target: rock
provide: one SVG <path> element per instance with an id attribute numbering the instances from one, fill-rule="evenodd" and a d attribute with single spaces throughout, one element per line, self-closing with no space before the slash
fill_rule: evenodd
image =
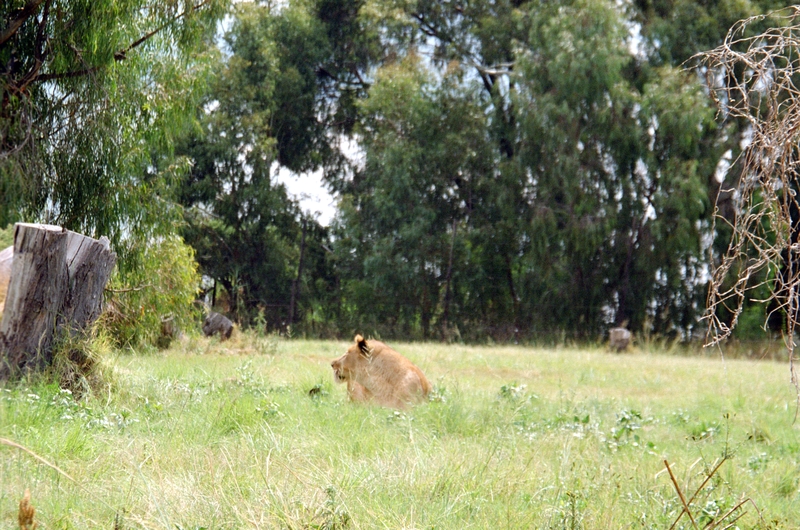
<path id="1" fill-rule="evenodd" d="M 233 322 L 221 314 L 214 312 L 210 312 L 206 317 L 203 324 L 202 329 L 205 336 L 211 336 L 218 333 L 223 341 L 224 340 L 230 338 L 233 327 Z"/>
<path id="2" fill-rule="evenodd" d="M 620 352 L 626 350 L 631 341 L 632 336 L 630 331 L 622 327 L 617 327 L 609 330 L 610 349 Z"/>

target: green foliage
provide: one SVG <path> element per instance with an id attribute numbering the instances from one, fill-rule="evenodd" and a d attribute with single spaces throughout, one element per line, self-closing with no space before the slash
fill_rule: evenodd
<path id="1" fill-rule="evenodd" d="M 14 225 L 10 224 L 4 229 L 0 227 L 0 250 L 4 249 L 14 244 Z"/>
<path id="2" fill-rule="evenodd" d="M 677 65 L 691 59 L 697 53 L 711 49 L 719 45 L 730 28 L 738 21 L 752 16 L 764 14 L 786 7 L 788 3 L 782 0 L 713 0 L 705 2 L 698 2 L 691 0 L 636 0 L 629 7 L 633 20 L 640 24 L 644 50 L 653 62 Z M 752 29 L 756 31 L 767 26 L 771 22 L 766 18 Z"/>
<path id="3" fill-rule="evenodd" d="M 725 223 L 713 228 L 711 203 L 734 175 L 720 175 L 720 159 L 738 157 L 747 125 L 742 119 L 717 124 L 698 76 L 682 69 L 697 52 L 717 45 L 733 21 L 779 6 L 774 0 L 648 1 L 579 0 L 443 2 L 435 0 L 302 0 L 236 3 L 220 37 L 217 23 L 229 9 L 226 0 L 209 0 L 197 4 L 54 0 L 40 3 L 15 0 L 0 7 L 2 19 L 22 22 L 0 46 L 0 226 L 19 219 L 49 221 L 89 235 L 108 235 L 121 258 L 116 287 L 139 288 L 159 269 L 148 242 L 168 242 L 177 231 L 194 250 L 201 271 L 228 295 L 221 308 L 243 324 L 295 333 L 350 334 L 355 331 L 450 340 L 597 339 L 614 323 L 648 335 L 687 338 L 695 334 L 703 307 L 709 255 L 718 256 Z M 153 287 L 120 295 L 115 339 L 127 344 L 151 341 L 162 317 L 182 314 L 181 303 L 197 285 L 191 257 L 179 248 L 174 262 L 163 260 L 178 284 L 173 308 Z M 339 216 L 330 230 L 309 219 L 275 179 L 279 169 L 300 172 L 322 170 L 329 188 L 339 193 Z M 345 138 L 358 142 L 360 160 L 350 161 L 341 147 Z"/>
<path id="4" fill-rule="evenodd" d="M 195 5 L 187 2 L 101 1 L 58 0 L 25 2 L 13 0 L 0 6 L 0 20 L 21 22 L 0 45 L 0 109 L 0 227 L 17 220 L 50 222 L 89 236 L 109 236 L 125 268 L 131 248 L 155 235 L 171 232 L 180 215 L 170 201 L 170 188 L 175 178 L 187 169 L 187 161 L 173 157 L 172 142 L 186 128 L 207 73 L 206 43 L 226 9 L 227 0 L 208 0 Z"/>
<path id="5" fill-rule="evenodd" d="M 113 354 L 114 348 L 113 342 L 101 326 L 95 325 L 90 333 L 77 335 L 63 334 L 55 341 L 52 360 L 44 372 L 36 375 L 43 382 L 56 385 L 61 390 L 60 397 L 64 399 L 72 398 L 79 400 L 90 396 L 109 392 L 110 388 L 116 381 L 116 374 L 107 359 Z"/>
<path id="6" fill-rule="evenodd" d="M 711 232 L 710 185 L 724 146 L 713 144 L 719 132 L 698 79 L 668 64 L 651 64 L 630 51 L 628 21 L 615 3 L 601 0 L 549 2 L 476 2 L 467 7 L 431 2 L 386 2 L 394 20 L 380 22 L 406 36 L 392 43 L 397 54 L 377 70 L 367 98 L 359 106 L 362 118 L 357 130 L 365 159 L 364 166 L 340 186 L 343 192 L 334 245 L 341 282 L 346 325 L 362 325 L 386 333 L 429 337 L 437 327 L 442 338 L 565 336 L 588 339 L 601 336 L 610 324 L 627 322 L 633 330 L 683 337 L 693 331 L 703 304 L 704 238 Z M 413 36 L 429 40 L 435 51 L 433 61 L 419 61 Z M 398 18 L 408 24 L 399 31 Z"/>
<path id="7" fill-rule="evenodd" d="M 597 333 L 601 330 L 603 307 L 614 307 L 614 322 L 629 321 L 632 328 L 663 334 L 690 330 L 702 302 L 697 287 L 702 270 L 701 235 L 710 225 L 706 184 L 712 177 L 707 160 L 721 155 L 716 150 L 699 150 L 702 141 L 714 133 L 711 110 L 694 78 L 666 66 L 654 69 L 645 67 L 632 77 L 625 65 L 630 60 L 620 32 L 606 31 L 618 37 L 614 45 L 596 43 L 597 35 L 579 23 L 581 17 L 567 8 L 552 19 L 543 8 L 543 20 L 535 19 L 533 34 L 542 35 L 543 57 L 531 54 L 523 58 L 524 82 L 519 105 L 530 109 L 535 100 L 538 110 L 521 116 L 524 147 L 519 155 L 526 166 L 534 168 L 536 197 L 548 205 L 534 215 L 536 250 L 530 267 L 540 267 L 531 287 L 559 304 L 547 313 L 557 322 L 576 318 L 571 308 L 579 307 L 577 316 Z M 613 7 L 592 1 L 592 10 L 575 3 L 574 8 L 601 20 L 615 17 Z M 567 75 L 550 66 L 567 57 Z M 559 87 L 564 78 L 584 78 L 575 86 Z M 554 23 L 563 32 L 557 42 L 547 29 Z M 596 62 L 579 62 L 590 53 Z M 564 294 L 572 303 L 563 305 Z M 566 280 L 564 288 L 552 288 Z M 553 42 L 560 44 L 550 51 Z"/>
<path id="8" fill-rule="evenodd" d="M 162 332 L 162 322 L 170 318 L 178 330 L 188 330 L 197 326 L 199 309 L 194 303 L 198 291 L 200 279 L 194 250 L 176 235 L 155 239 L 137 254 L 139 260 L 127 271 L 116 270 L 109 283 L 108 308 L 101 320 L 102 325 L 117 345 L 134 347 L 143 344 L 154 344 Z"/>
<path id="9" fill-rule="evenodd" d="M 282 329 L 307 318 L 311 328 L 326 313 L 331 274 L 323 246 L 327 240 L 327 231 L 303 214 L 274 177 L 279 165 L 295 170 L 314 169 L 324 163 L 333 164 L 326 121 L 318 122 L 323 86 L 319 72 L 335 52 L 326 36 L 326 24 L 315 16 L 314 6 L 297 3 L 281 9 L 259 4 L 241 3 L 225 37 L 227 57 L 219 62 L 218 76 L 213 83 L 199 117 L 200 125 L 178 150 L 193 161 L 191 170 L 179 186 L 179 201 L 185 207 L 183 236 L 195 249 L 203 273 L 222 285 L 230 298 L 224 309 L 245 325 L 255 321 L 259 313 L 269 329 Z M 296 299 L 295 315 L 288 315 L 293 292 Z"/>
<path id="10" fill-rule="evenodd" d="M 411 55 L 404 60 L 380 70 L 369 97 L 361 106 L 364 118 L 360 132 L 366 154 L 366 167 L 346 189 L 353 201 L 343 201 L 334 241 L 338 267 L 345 281 L 343 287 L 348 321 L 355 327 L 361 318 L 364 325 L 392 332 L 421 331 L 423 338 L 430 335 L 434 318 L 447 319 L 446 312 L 456 312 L 461 307 L 444 300 L 455 279 L 448 276 L 451 252 L 464 253 L 458 231 L 479 199 L 473 196 L 482 185 L 481 179 L 490 169 L 491 154 L 484 131 L 482 110 L 475 93 L 463 85 L 460 72 L 455 71 L 437 83 L 421 64 L 418 57 Z"/>
<path id="11" fill-rule="evenodd" d="M 712 237 L 711 204 L 721 184 L 716 180 L 720 157 L 739 143 L 741 130 L 736 124 L 718 127 L 698 77 L 680 69 L 690 50 L 722 39 L 724 26 L 709 15 L 717 12 L 725 19 L 753 13 L 756 3 L 718 2 L 698 7 L 696 40 L 677 37 L 693 8 L 687 3 L 640 3 L 625 6 L 606 0 L 514 1 L 455 3 L 393 0 L 297 0 L 281 6 L 239 3 L 216 69 L 218 76 L 204 101 L 198 127 L 179 151 L 193 162 L 191 173 L 180 183 L 179 202 L 187 208 L 185 238 L 196 250 L 203 273 L 215 279 L 230 296 L 228 309 L 244 323 L 260 314 L 271 329 L 300 321 L 302 330 L 346 333 L 368 329 L 378 334 L 447 339 L 599 338 L 610 325 L 627 323 L 635 331 L 672 338 L 694 335 L 703 307 L 708 244 Z M 302 172 L 323 167 L 328 184 L 340 193 L 339 214 L 331 233 L 302 216 L 272 176 L 279 167 Z M 357 140 L 364 158 L 350 168 L 337 144 L 346 134 Z M 287 315 L 289 299 L 297 299 L 297 314 Z M 631 40 L 631 28 L 641 31 L 641 40 Z"/>

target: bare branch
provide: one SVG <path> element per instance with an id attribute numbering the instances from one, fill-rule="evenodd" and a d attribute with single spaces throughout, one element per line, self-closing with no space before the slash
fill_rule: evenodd
<path id="1" fill-rule="evenodd" d="M 794 338 L 800 312 L 800 198 L 800 93 L 800 7 L 795 6 L 738 22 L 730 30 L 723 44 L 714 50 L 696 56 L 701 66 L 706 68 L 706 79 L 711 95 L 723 120 L 740 120 L 746 127 L 751 138 L 736 162 L 741 171 L 733 193 L 736 214 L 731 226 L 732 235 L 727 250 L 716 265 L 711 279 L 705 318 L 708 322 L 707 346 L 715 345 L 731 335 L 747 301 L 753 298 L 755 289 L 768 290 L 768 296 L 756 295 L 761 303 L 772 304 L 771 312 L 780 311 L 786 315 L 785 343 L 793 360 Z M 776 26 L 752 37 L 746 36 L 747 27 L 768 17 L 776 21 Z M 714 222 L 728 222 L 721 216 L 717 205 Z M 729 318 L 720 314 L 720 310 L 731 312 Z"/>
<path id="2" fill-rule="evenodd" d="M 0 35 L 0 47 L 4 46 L 7 41 L 16 34 L 19 29 L 24 23 L 28 19 L 35 14 L 41 4 L 45 0 L 32 0 L 18 10 L 16 14 L 12 16 L 5 30 Z"/>
<path id="3" fill-rule="evenodd" d="M 173 23 L 179 20 L 189 14 L 209 4 L 211 0 L 205 0 L 176 16 L 171 20 L 165 23 L 161 26 L 143 36 L 123 50 L 115 53 L 115 60 L 123 60 L 127 52 L 139 46 L 166 28 Z"/>
<path id="4" fill-rule="evenodd" d="M 141 291 L 148 288 L 152 288 L 154 286 L 151 284 L 145 284 L 139 287 L 125 288 L 118 289 L 108 288 L 104 288 L 104 292 L 119 293 L 136 292 Z"/>
<path id="5" fill-rule="evenodd" d="M 688 515 L 695 530 L 698 530 L 698 526 L 692 514 L 688 504 L 683 493 L 680 488 L 676 479 L 671 469 L 667 460 L 665 458 L 664 463 L 681 502 L 683 507 L 682 511 L 671 528 L 673 528 L 684 512 Z"/>

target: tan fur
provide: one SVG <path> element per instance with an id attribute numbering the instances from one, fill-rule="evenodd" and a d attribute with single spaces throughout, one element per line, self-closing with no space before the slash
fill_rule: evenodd
<path id="1" fill-rule="evenodd" d="M 354 380 L 347 380 L 347 390 L 349 399 L 354 402 L 365 402 L 369 401 L 373 398 L 372 393 L 368 390 L 362 385 Z"/>
<path id="2" fill-rule="evenodd" d="M 360 335 L 356 335 L 355 344 L 350 347 L 345 354 L 331 362 L 335 380 L 340 383 L 347 382 L 349 398 L 354 401 L 373 401 L 382 405 L 401 409 L 413 402 L 422 400 L 431 392 L 431 386 L 422 371 L 407 359 L 382 342 L 374 340 L 367 341 Z"/>

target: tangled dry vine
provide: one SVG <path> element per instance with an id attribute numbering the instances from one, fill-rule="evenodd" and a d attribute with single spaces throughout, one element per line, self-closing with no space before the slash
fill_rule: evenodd
<path id="1" fill-rule="evenodd" d="M 726 252 L 714 262 L 705 318 L 708 322 L 707 346 L 717 345 L 731 334 L 748 299 L 766 304 L 770 315 L 781 315 L 784 320 L 784 340 L 792 361 L 795 344 L 793 338 L 798 322 L 800 287 L 800 215 L 798 167 L 800 159 L 800 5 L 744 20 L 731 27 L 722 46 L 697 56 L 722 121 L 739 121 L 744 132 L 741 154 L 732 166 L 740 170 L 737 184 L 731 190 L 720 190 L 733 198 L 734 216 L 721 216 L 718 202 L 714 222 L 729 224 L 732 235 Z M 768 19 L 775 26 L 751 37 L 752 27 Z"/>

